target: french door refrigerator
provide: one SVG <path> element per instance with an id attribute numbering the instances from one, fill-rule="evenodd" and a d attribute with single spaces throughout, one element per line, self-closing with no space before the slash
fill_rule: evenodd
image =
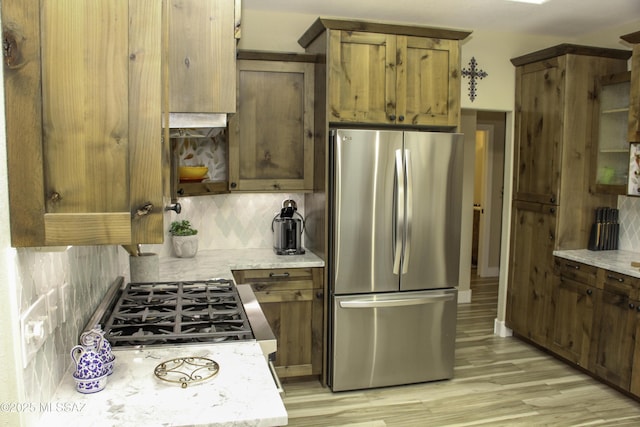
<path id="1" fill-rule="evenodd" d="M 350 129 L 333 129 L 331 133 L 330 158 L 329 226 L 330 232 L 328 272 L 331 292 L 329 335 L 329 384 L 334 391 L 360 389 L 447 379 L 453 377 L 459 268 L 462 185 L 463 139 L 461 134 L 429 132 Z"/>

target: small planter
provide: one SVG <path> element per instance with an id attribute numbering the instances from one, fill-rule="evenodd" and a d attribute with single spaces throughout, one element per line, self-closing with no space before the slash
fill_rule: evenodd
<path id="1" fill-rule="evenodd" d="M 174 235 L 172 238 L 172 242 L 175 256 L 182 258 L 190 258 L 194 257 L 197 253 L 198 249 L 198 235 L 182 236 L 178 236 Z"/>
<path id="2" fill-rule="evenodd" d="M 196 255 L 198 248 L 197 230 L 193 228 L 188 220 L 184 220 L 180 221 L 172 221 L 169 231 L 172 236 L 172 241 L 175 257 L 186 258 L 194 257 Z"/>

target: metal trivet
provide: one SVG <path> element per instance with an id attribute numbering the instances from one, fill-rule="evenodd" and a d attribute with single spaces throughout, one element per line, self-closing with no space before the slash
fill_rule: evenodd
<path id="1" fill-rule="evenodd" d="M 201 382 L 210 379 L 217 375 L 219 371 L 219 367 L 218 363 L 210 359 L 199 357 L 185 357 L 183 358 L 177 358 L 165 361 L 156 366 L 154 372 L 157 378 L 171 383 L 180 384 L 181 388 L 187 388 L 189 384 Z"/>

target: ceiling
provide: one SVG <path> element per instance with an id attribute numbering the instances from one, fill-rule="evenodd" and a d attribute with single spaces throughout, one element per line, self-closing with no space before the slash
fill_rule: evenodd
<path id="1" fill-rule="evenodd" d="M 504 0 L 344 0 L 243 0 L 243 8 L 250 9 L 291 12 L 330 17 L 337 17 L 394 22 L 402 22 L 458 29 L 477 30 L 489 30 L 499 32 L 511 32 L 572 38 L 578 37 L 640 20 L 640 0 L 551 0 L 541 5 L 520 3 Z"/>

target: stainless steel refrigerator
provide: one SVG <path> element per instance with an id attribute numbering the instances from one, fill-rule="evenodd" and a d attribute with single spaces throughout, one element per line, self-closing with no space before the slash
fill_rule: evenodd
<path id="1" fill-rule="evenodd" d="M 331 293 L 330 311 L 329 384 L 334 391 L 360 389 L 447 379 L 453 377 L 459 268 L 462 186 L 463 140 L 460 134 L 430 132 L 348 129 L 333 129 L 331 133 L 329 219 L 330 234 L 328 271 Z"/>

